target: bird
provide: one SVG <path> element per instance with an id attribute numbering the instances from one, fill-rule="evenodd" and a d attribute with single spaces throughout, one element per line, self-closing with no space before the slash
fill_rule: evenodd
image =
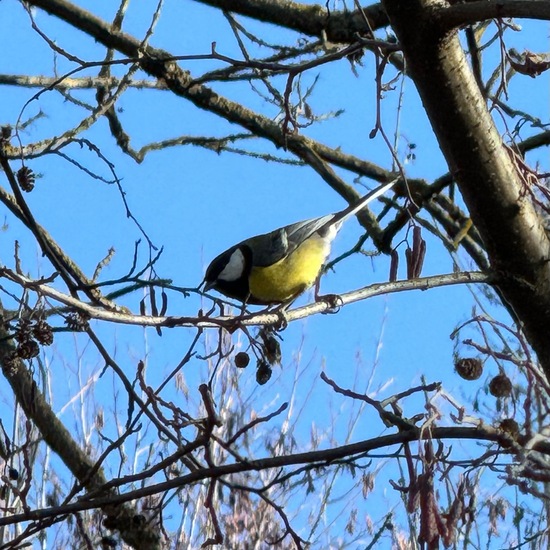
<path id="1" fill-rule="evenodd" d="M 205 291 L 215 290 L 222 294 L 245 304 L 273 306 L 290 303 L 316 282 L 330 253 L 332 243 L 344 222 L 391 188 L 398 179 L 380 186 L 363 197 L 355 204 L 335 213 L 298 222 L 247 239 L 231 247 L 214 258 L 207 268 L 203 282 Z"/>

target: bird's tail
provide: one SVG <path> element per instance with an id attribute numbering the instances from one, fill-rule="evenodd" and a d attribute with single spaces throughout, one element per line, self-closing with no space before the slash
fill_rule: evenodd
<path id="1" fill-rule="evenodd" d="M 373 190 L 363 197 L 356 203 L 337 213 L 334 216 L 330 221 L 331 225 L 339 226 L 347 219 L 361 210 L 368 205 L 368 204 L 384 194 L 396 184 L 401 178 L 396 178 L 390 182 L 382 185 Z"/>

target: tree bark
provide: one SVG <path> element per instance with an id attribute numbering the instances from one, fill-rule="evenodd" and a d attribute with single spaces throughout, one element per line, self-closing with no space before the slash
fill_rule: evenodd
<path id="1" fill-rule="evenodd" d="M 550 339 L 547 334 L 550 323 L 550 243 L 530 196 L 532 191 L 511 150 L 503 142 L 488 110 L 483 96 L 469 67 L 456 30 L 448 32 L 442 29 L 436 16 L 447 4 L 436 0 L 383 0 L 392 26 L 403 49 L 408 73 L 414 81 L 451 172 L 459 187 L 472 219 L 484 242 L 499 289 L 511 313 L 523 328 L 530 344 L 536 352 L 546 375 L 550 380 Z"/>

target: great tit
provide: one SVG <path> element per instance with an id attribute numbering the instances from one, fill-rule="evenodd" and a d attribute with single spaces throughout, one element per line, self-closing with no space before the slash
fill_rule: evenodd
<path id="1" fill-rule="evenodd" d="M 206 291 L 213 289 L 229 297 L 247 304 L 264 305 L 284 304 L 290 302 L 315 283 L 330 252 L 332 243 L 344 221 L 383 194 L 395 184 L 396 180 L 379 187 L 366 195 L 355 204 L 339 212 L 291 224 L 267 233 L 247 239 L 233 246 L 215 258 L 207 268 L 204 282 Z"/>

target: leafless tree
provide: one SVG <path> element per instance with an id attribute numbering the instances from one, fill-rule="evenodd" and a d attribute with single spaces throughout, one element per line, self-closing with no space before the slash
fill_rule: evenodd
<path id="1" fill-rule="evenodd" d="M 37 42 L 36 59 L 50 59 L 51 74 L 0 74 L 1 93 L 16 92 L 16 101 L 2 111 L 0 149 L 3 182 L 0 192 L 6 223 L 0 270 L 2 305 L 0 363 L 9 388 L 2 388 L 0 518 L 1 548 L 18 548 L 31 540 L 45 548 L 191 548 L 218 545 L 229 548 L 382 547 L 408 548 L 487 547 L 493 539 L 513 547 L 548 544 L 550 351 L 549 171 L 547 154 L 550 132 L 547 106 L 549 55 L 515 45 L 529 42 L 529 32 L 544 32 L 543 22 L 550 20 L 550 3 L 544 0 L 388 0 L 364 6 L 343 2 L 304 4 L 282 0 L 186 0 L 179 6 L 136 6 L 123 0 L 107 21 L 95 5 L 98 15 L 65 0 L 7 0 L 0 4 L 0 17 L 17 23 L 1 37 L 4 55 L 16 55 L 31 35 Z M 307 169 L 350 204 L 363 194 L 355 188 L 400 179 L 392 192 L 358 216 L 366 235 L 328 267 L 363 251 L 365 242 L 386 258 L 389 273 L 376 283 L 287 310 L 250 312 L 181 284 L 181 273 L 163 273 L 163 250 L 132 206 L 133 191 L 119 173 L 129 159 L 145 171 L 149 159 L 157 159 L 156 171 L 171 188 L 186 188 L 176 170 L 176 154 L 192 146 L 210 152 L 213 164 L 235 157 L 262 166 L 283 166 L 299 178 Z M 450 393 L 441 382 L 425 380 L 393 394 L 350 387 L 325 373 L 306 385 L 298 354 L 281 373 L 276 365 L 293 354 L 279 339 L 295 320 L 341 309 L 383 294 L 470 284 L 475 305 L 469 320 L 456 320 L 454 365 L 472 399 Z M 63 244 L 69 235 L 87 240 L 66 210 L 58 213 L 62 230 L 40 223 L 45 214 L 36 190 L 63 194 L 74 176 L 117 191 L 133 230 L 121 236 L 127 252 L 121 276 L 107 276 L 116 251 L 108 249 L 102 259 Z M 436 177 L 414 177 L 417 146 L 399 130 L 404 98 L 418 97 L 434 135 L 447 167 Z M 346 435 L 318 431 L 306 410 L 311 393 L 325 391 L 338 406 L 351 407 Z M 340 120 L 348 107 L 370 104 L 372 129 L 357 119 L 331 141 L 317 138 L 319 126 Z M 192 111 L 201 123 L 198 133 L 180 134 L 175 123 L 152 137 L 145 120 L 148 101 L 168 124 Z M 148 330 L 173 352 L 166 372 L 159 374 L 147 361 Z M 51 362 L 53 356 L 62 355 L 67 378 L 79 380 L 60 412 L 53 407 L 63 377 Z M 446 250 L 453 266 L 423 278 L 422 266 L 432 247 Z M 385 164 L 357 151 L 356 136 L 385 150 Z M 368 507 L 369 495 L 383 487 L 394 499 L 383 512 Z M 363 77 L 375 82 L 375 93 L 367 100 L 352 86 Z M 213 20 L 232 36 L 231 50 L 208 31 Z M 273 379 L 294 381 L 280 401 L 273 394 Z M 332 88 L 342 104 L 333 109 L 316 107 Z M 376 436 L 356 437 L 354 426 L 375 423 Z M 326 526 L 323 514 L 341 501 L 341 512 Z M 50 175 L 59 165 L 68 179 L 55 186 Z M 96 225 L 109 224 L 106 212 L 88 212 Z M 161 211 L 147 213 L 155 226 L 169 223 Z M 481 377 L 486 363 L 499 370 L 485 385 Z M 101 377 L 113 395 L 93 395 Z M 194 46 L 208 35 L 208 48 L 190 51 L 188 32 Z M 527 110 L 520 105 L 535 84 L 537 90 Z M 191 373 L 197 364 L 207 368 L 204 381 Z M 182 29 L 181 46 L 165 29 Z M 257 377 L 239 376 L 250 361 Z M 29 241 L 38 245 L 40 261 L 29 254 Z M 144 353 L 132 349 L 137 336 L 144 341 Z M 168 22 L 173 9 L 181 9 L 180 20 Z M 310 426 L 310 442 L 303 437 L 303 424 Z M 88 371 L 83 359 L 97 363 Z"/>

